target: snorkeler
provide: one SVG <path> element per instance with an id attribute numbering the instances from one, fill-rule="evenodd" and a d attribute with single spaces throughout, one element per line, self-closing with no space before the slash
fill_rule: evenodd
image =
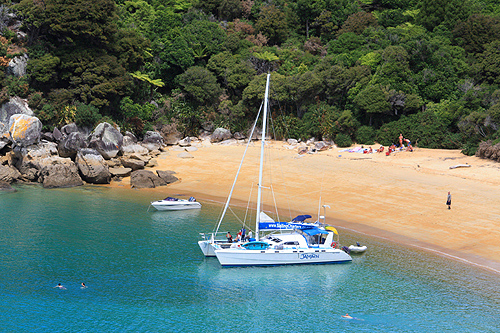
<path id="1" fill-rule="evenodd" d="M 67 288 L 61 285 L 61 283 L 58 283 L 58 285 L 53 287 L 53 288 L 57 288 L 62 290 L 66 290 Z"/>
<path id="2" fill-rule="evenodd" d="M 87 287 L 83 281 L 81 284 L 81 289 L 86 289 Z"/>

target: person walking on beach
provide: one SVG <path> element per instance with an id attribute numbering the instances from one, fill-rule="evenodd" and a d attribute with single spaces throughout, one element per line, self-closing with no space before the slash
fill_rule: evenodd
<path id="1" fill-rule="evenodd" d="M 448 192 L 446 205 L 448 205 L 448 209 L 451 209 L 451 194 L 452 193 Z"/>

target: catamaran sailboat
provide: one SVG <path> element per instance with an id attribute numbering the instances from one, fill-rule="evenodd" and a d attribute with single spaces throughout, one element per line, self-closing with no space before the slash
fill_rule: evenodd
<path id="1" fill-rule="evenodd" d="M 247 266 L 270 265 L 339 263 L 352 261 L 351 257 L 344 251 L 338 248 L 334 236 L 337 232 L 334 228 L 317 223 L 313 224 L 304 223 L 304 219 L 300 220 L 295 219 L 290 222 L 275 222 L 263 212 L 262 198 L 263 166 L 268 104 L 270 73 L 267 77 L 263 111 L 262 131 L 257 202 L 257 209 L 255 231 L 255 240 L 247 242 L 232 244 L 228 244 L 221 241 L 216 241 L 215 237 L 199 242 L 200 248 L 204 251 L 205 255 L 209 255 L 213 252 L 222 266 Z M 219 223 L 220 224 L 229 204 L 229 200 L 236 182 L 236 178 Z M 260 238 L 260 233 L 265 231 L 272 232 Z M 242 164 L 236 175 L 237 179 Z"/>

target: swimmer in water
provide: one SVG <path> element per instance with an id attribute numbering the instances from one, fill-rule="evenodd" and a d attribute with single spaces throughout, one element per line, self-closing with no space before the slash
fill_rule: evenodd
<path id="1" fill-rule="evenodd" d="M 83 289 L 87 288 L 87 287 L 83 281 L 81 284 L 81 289 Z"/>
<path id="2" fill-rule="evenodd" d="M 57 288 L 62 290 L 66 290 L 68 288 L 65 288 L 65 287 L 60 284 L 62 283 L 58 283 L 58 285 L 53 287 L 53 288 Z"/>
<path id="3" fill-rule="evenodd" d="M 342 318 L 351 319 L 355 319 L 347 313 L 341 317 L 344 317 Z"/>

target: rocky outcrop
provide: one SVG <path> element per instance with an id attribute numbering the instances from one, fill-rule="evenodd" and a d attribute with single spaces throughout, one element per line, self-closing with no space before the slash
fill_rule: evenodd
<path id="1" fill-rule="evenodd" d="M 158 170 L 156 172 L 158 176 L 162 179 L 168 184 L 173 183 L 179 180 L 175 175 L 174 177 L 175 172 L 173 171 L 168 170 L 164 171 Z"/>
<path id="2" fill-rule="evenodd" d="M 182 139 L 182 135 L 177 129 L 177 128 L 176 124 L 166 124 L 161 127 L 160 131 L 161 135 L 164 139 L 164 143 L 168 145 L 175 145 Z"/>
<path id="3" fill-rule="evenodd" d="M 61 133 L 66 136 L 74 132 L 78 132 L 79 131 L 77 125 L 74 123 L 64 125 L 61 129 Z"/>
<path id="4" fill-rule="evenodd" d="M 67 187 L 80 186 L 84 184 L 79 174 L 76 164 L 68 158 L 63 158 L 56 156 L 52 157 L 46 158 L 40 161 L 41 168 L 40 172 L 40 176 L 43 181 L 43 188 L 48 188 Z"/>
<path id="5" fill-rule="evenodd" d="M 147 131 L 142 142 L 142 145 L 150 151 L 158 150 L 163 144 L 163 139 L 159 132 L 153 131 Z"/>
<path id="6" fill-rule="evenodd" d="M 16 189 L 12 188 L 12 187 L 9 183 L 0 181 L 0 191 L 7 192 L 16 192 Z"/>
<path id="7" fill-rule="evenodd" d="M 132 188 L 154 188 L 160 186 L 165 186 L 167 185 L 166 181 L 161 178 L 151 171 L 143 170 L 139 170 L 132 172 L 130 182 Z"/>
<path id="8" fill-rule="evenodd" d="M 26 75 L 26 71 L 28 60 L 28 55 L 26 54 L 22 54 L 24 55 L 14 57 L 9 63 L 7 68 L 6 69 L 6 74 L 8 75 L 12 75 L 16 77 L 21 77 Z"/>
<path id="9" fill-rule="evenodd" d="M 20 172 L 25 179 L 31 181 L 37 181 L 39 177 L 42 166 L 41 164 L 43 159 L 52 157 L 57 155 L 57 146 L 55 143 L 47 142 L 42 142 L 42 143 L 35 145 L 30 146 L 26 148 L 17 148 L 14 150 L 13 163 Z"/>
<path id="10" fill-rule="evenodd" d="M 0 182 L 12 183 L 13 182 L 21 178 L 21 173 L 15 168 L 11 166 L 5 165 L 0 165 Z"/>
<path id="11" fill-rule="evenodd" d="M 121 133 L 110 124 L 106 122 L 102 122 L 94 130 L 90 137 L 89 147 L 94 149 L 98 151 L 105 159 L 110 159 L 116 157 L 122 147 L 123 143 L 123 137 Z"/>
<path id="12" fill-rule="evenodd" d="M 121 150 L 123 154 L 148 154 L 149 152 L 149 150 L 145 147 L 141 145 L 137 144 L 129 144 L 131 145 L 122 146 L 122 148 Z"/>
<path id="13" fill-rule="evenodd" d="M 9 133 L 7 124 L 0 122 L 0 149 L 4 148 L 10 141 L 10 135 Z"/>
<path id="14" fill-rule="evenodd" d="M 500 162 L 500 143 L 493 145 L 490 139 L 489 141 L 484 141 L 480 143 L 475 155 L 477 157 L 489 159 L 494 160 Z"/>
<path id="15" fill-rule="evenodd" d="M 100 184 L 108 184 L 110 181 L 111 175 L 103 157 L 94 149 L 85 148 L 78 151 L 76 157 L 75 162 L 80 172 L 80 174 L 83 180 L 89 183 Z"/>
<path id="16" fill-rule="evenodd" d="M 211 138 L 211 142 L 218 142 L 226 140 L 231 138 L 232 136 L 230 130 L 229 130 L 222 128 L 218 128 L 212 133 Z"/>
<path id="17" fill-rule="evenodd" d="M 23 99 L 19 97 L 15 96 L 10 98 L 9 102 L 3 104 L 0 108 L 0 122 L 3 122 L 4 124 L 8 124 L 11 116 L 15 114 L 24 114 L 29 116 L 33 116 L 34 114 L 28 104 L 27 100 Z"/>
<path id="18" fill-rule="evenodd" d="M 58 147 L 58 152 L 60 156 L 64 158 L 68 157 L 72 159 L 75 159 L 77 153 L 80 149 L 87 148 L 87 143 L 83 134 L 77 131 L 69 133 L 66 137 L 59 142 Z"/>
<path id="19" fill-rule="evenodd" d="M 26 147 L 33 144 L 38 142 L 41 136 L 42 124 L 40 120 L 36 117 L 29 116 L 24 114 L 15 114 L 10 117 L 9 124 L 9 132 L 12 142 L 21 147 Z"/>
<path id="20" fill-rule="evenodd" d="M 144 169 L 144 167 L 146 163 L 144 160 L 136 158 L 127 157 L 123 157 L 120 159 L 122 165 L 127 168 L 130 168 L 135 171 L 136 170 Z"/>
<path id="21" fill-rule="evenodd" d="M 109 168 L 109 170 L 110 174 L 114 177 L 127 177 L 131 175 L 132 170 L 131 168 L 117 167 L 111 167 L 113 168 Z"/>

